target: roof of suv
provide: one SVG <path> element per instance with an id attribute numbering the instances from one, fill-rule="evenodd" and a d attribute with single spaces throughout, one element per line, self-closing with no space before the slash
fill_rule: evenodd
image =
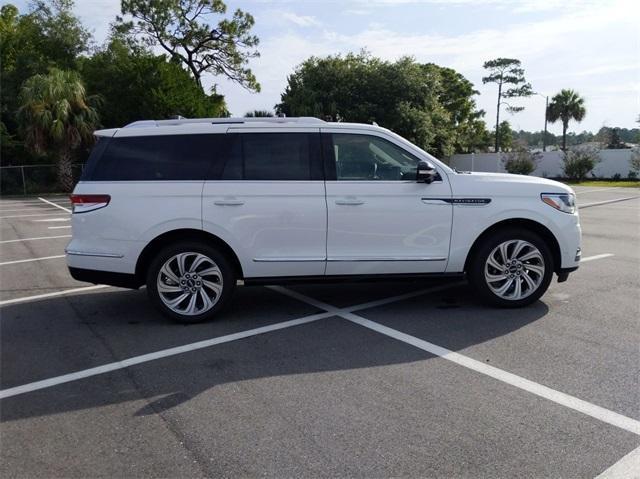
<path id="1" fill-rule="evenodd" d="M 121 128 L 97 130 L 93 133 L 98 136 L 113 136 L 118 132 L 118 136 L 136 136 L 143 135 L 199 133 L 225 131 L 230 127 L 257 128 L 316 128 L 324 126 L 335 128 L 382 129 L 380 126 L 374 125 L 355 123 L 329 122 L 313 117 L 260 117 L 238 118 L 198 118 L 188 119 L 184 118 L 164 120 L 143 120 L 130 123 Z"/>
<path id="2" fill-rule="evenodd" d="M 156 127 L 171 126 L 179 126 L 187 124 L 223 124 L 227 125 L 232 124 L 261 123 L 268 123 L 269 125 L 288 124 L 292 123 L 301 124 L 312 124 L 316 126 L 320 123 L 326 123 L 322 120 L 314 117 L 231 117 L 227 118 L 195 118 L 191 119 L 183 118 L 164 120 L 146 120 L 138 121 L 128 124 L 124 128 Z"/>

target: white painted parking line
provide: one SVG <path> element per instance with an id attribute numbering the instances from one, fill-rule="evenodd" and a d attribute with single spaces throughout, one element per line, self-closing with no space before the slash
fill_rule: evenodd
<path id="1" fill-rule="evenodd" d="M 305 324 L 322 319 L 328 318 L 335 315 L 333 311 L 325 311 L 300 318 L 253 329 L 241 332 L 184 345 L 130 358 L 96 367 L 48 379 L 6 389 L 0 391 L 0 399 L 19 395 L 34 391 L 125 368 L 139 364 L 221 344 L 253 336 L 294 326 Z M 366 308 L 373 304 L 381 305 L 403 300 L 409 297 L 438 291 L 452 287 L 458 284 L 452 284 L 391 297 L 342 309 L 351 311 Z M 20 297 L 0 303 L 1 305 L 19 302 Z M 23 298 L 23 300 L 32 300 L 36 297 Z"/>
<path id="2" fill-rule="evenodd" d="M 608 253 L 604 253 L 606 254 L 601 254 L 582 258 L 580 262 L 580 263 L 587 262 L 595 260 L 602 259 L 615 256 L 613 255 L 615 254 Z"/>
<path id="3" fill-rule="evenodd" d="M 49 211 L 53 211 L 57 210 L 55 208 L 51 208 L 40 206 L 34 206 L 32 207 L 27 208 L 11 209 L 0 209 L 0 214 L 11 212 L 11 213 L 20 212 L 30 212 Z"/>
<path id="4" fill-rule="evenodd" d="M 526 379 L 516 375 L 481 362 L 416 337 L 406 334 L 352 313 L 317 300 L 279 286 L 276 290 L 311 305 L 322 308 L 336 315 L 367 328 L 420 349 L 434 355 L 528 392 L 622 429 L 640 435 L 640 421 L 628 417 Z"/>
<path id="5" fill-rule="evenodd" d="M 30 221 L 39 222 L 57 222 L 70 221 L 70 218 L 56 218 L 52 219 L 48 219 L 32 220 Z"/>
<path id="6" fill-rule="evenodd" d="M 64 255 L 54 255 L 56 256 L 51 256 L 35 258 L 26 259 L 11 261 L 4 262 L 0 262 L 0 266 L 15 264 L 46 260 L 54 259 L 63 258 L 66 256 Z"/>
<path id="7" fill-rule="evenodd" d="M 35 199 L 34 200 L 12 201 L 0 200 L 0 205 L 5 206 L 15 207 L 24 206 L 42 206 L 42 201 Z M 68 197 L 65 199 L 55 200 L 61 203 L 66 203 L 66 202 L 70 203 Z"/>
<path id="8" fill-rule="evenodd" d="M 598 187 L 600 188 L 595 188 L 587 190 L 575 191 L 576 194 L 580 194 L 596 192 L 607 191 L 617 189 L 621 187 L 608 187 L 604 188 L 602 187 Z"/>
<path id="9" fill-rule="evenodd" d="M 60 235 L 58 236 L 37 237 L 20 239 L 6 240 L 0 241 L 0 244 L 12 243 L 19 242 L 23 242 L 40 240 L 55 239 L 64 238 L 68 238 L 72 236 L 70 235 Z"/>
<path id="10" fill-rule="evenodd" d="M 578 208 L 581 209 L 602 205 L 613 203 L 621 202 L 630 200 L 640 198 L 640 196 L 629 196 L 631 197 L 626 197 L 608 200 L 597 202 L 590 203 L 582 205 L 578 204 Z"/>
<path id="11" fill-rule="evenodd" d="M 56 212 L 52 213 L 31 214 L 17 215 L 0 216 L 0 219 L 19 218 L 32 217 L 53 216 L 60 216 L 64 213 L 59 213 Z"/>
<path id="12" fill-rule="evenodd" d="M 99 289 L 107 288 L 110 286 L 104 285 L 93 285 L 95 286 L 82 287 L 70 289 L 48 293 L 24 297 L 15 298 L 7 300 L 0 301 L 0 306 L 2 306 L 45 299 L 53 297 L 63 296 L 75 293 L 94 290 Z"/>
<path id="13" fill-rule="evenodd" d="M 49 226 L 48 229 L 67 229 L 73 227 L 70 225 L 66 225 L 68 226 Z"/>
<path id="14" fill-rule="evenodd" d="M 0 399 L 6 398 L 90 377 L 148 362 L 197 350 L 246 338 L 269 332 L 305 324 L 332 316 L 332 313 L 325 312 L 311 315 L 300 318 L 227 335 L 142 355 L 84 370 L 3 390 L 0 391 Z"/>
<path id="15" fill-rule="evenodd" d="M 56 207 L 65 211 L 69 213 L 71 213 L 71 210 L 65 207 L 61 206 L 60 205 L 46 199 L 39 197 L 38 199 L 46 203 Z"/>
<path id="16" fill-rule="evenodd" d="M 594 479 L 640 479 L 640 447 L 638 447 L 625 456 L 619 461 L 614 464 L 599 475 Z"/>

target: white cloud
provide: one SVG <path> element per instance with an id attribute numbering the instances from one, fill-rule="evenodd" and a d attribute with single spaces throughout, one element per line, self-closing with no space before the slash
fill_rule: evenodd
<path id="1" fill-rule="evenodd" d="M 292 12 L 282 12 L 282 18 L 300 27 L 305 27 L 320 26 L 321 24 L 314 16 L 299 15 Z"/>
<path id="2" fill-rule="evenodd" d="M 574 88 L 587 98 L 587 117 L 580 128 L 599 129 L 603 118 L 615 118 L 620 126 L 633 127 L 640 106 L 637 95 L 630 88 L 631 81 L 638 78 L 638 53 L 636 15 L 631 14 L 638 9 L 633 2 L 590 3 L 590 8 L 580 8 L 542 20 L 507 23 L 500 29 L 480 29 L 459 35 L 446 35 L 431 33 L 410 33 L 393 30 L 381 24 L 370 25 L 363 30 L 348 34 L 325 29 L 321 35 L 308 35 L 290 32 L 267 39 L 261 44 L 262 58 L 255 65 L 254 71 L 263 85 L 263 93 L 255 96 L 224 85 L 221 89 L 227 96 L 231 110 L 238 114 L 257 107 L 272 107 L 277 101 L 286 84 L 286 78 L 300 62 L 312 55 L 325 55 L 366 49 L 376 56 L 392 60 L 404 55 L 412 55 L 422 62 L 432 62 L 457 69 L 473 82 L 481 93 L 477 100 L 480 107 L 486 110 L 488 125 L 495 112 L 495 85 L 482 85 L 483 61 L 500 56 L 521 59 L 527 75 L 536 90 L 551 95 L 563 88 Z M 513 126 L 525 129 L 540 129 L 544 115 L 544 98 L 533 97 L 516 101 L 527 109 L 516 115 L 503 115 Z M 610 99 L 610 104 L 600 101 L 603 95 Z M 474 2 L 478 0 L 455 0 L 462 2 Z"/>

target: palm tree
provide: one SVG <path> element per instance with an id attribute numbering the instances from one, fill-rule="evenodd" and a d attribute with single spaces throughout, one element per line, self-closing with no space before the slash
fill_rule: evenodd
<path id="1" fill-rule="evenodd" d="M 274 117 L 274 113 L 270 111 L 266 110 L 253 110 L 253 111 L 246 112 L 244 116 L 249 118 L 254 117 Z"/>
<path id="2" fill-rule="evenodd" d="M 18 118 L 21 133 L 27 147 L 37 154 L 51 154 L 57 161 L 57 174 L 59 186 L 69 192 L 73 187 L 72 162 L 76 150 L 82 145 L 92 141 L 92 134 L 98 124 L 98 115 L 95 107 L 99 101 L 98 97 L 87 97 L 79 75 L 75 72 L 52 68 L 47 75 L 34 75 L 25 81 L 20 92 L 20 107 L 18 111 Z"/>
<path id="3" fill-rule="evenodd" d="M 568 89 L 563 89 L 560 93 L 556 94 L 551 101 L 546 112 L 548 121 L 554 123 L 559 120 L 562 120 L 563 130 L 562 150 L 566 152 L 566 136 L 569 120 L 582 121 L 586 114 L 586 110 L 584 106 L 585 101 L 576 91 Z"/>

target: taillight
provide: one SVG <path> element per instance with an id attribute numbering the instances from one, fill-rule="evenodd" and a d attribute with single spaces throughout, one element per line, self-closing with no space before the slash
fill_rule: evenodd
<path id="1" fill-rule="evenodd" d="M 70 198 L 73 210 L 73 213 L 82 213 L 96 210 L 107 206 L 110 201 L 110 195 L 96 194 L 71 194 Z"/>

